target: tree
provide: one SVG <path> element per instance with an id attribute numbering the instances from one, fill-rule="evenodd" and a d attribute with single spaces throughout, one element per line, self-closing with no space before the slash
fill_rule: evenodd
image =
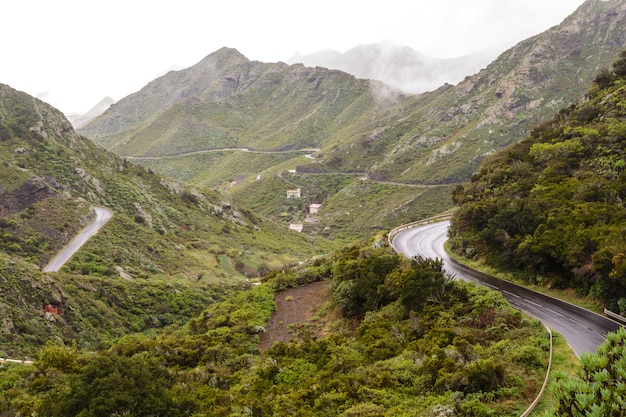
<path id="1" fill-rule="evenodd" d="M 78 358 L 78 350 L 76 341 L 74 340 L 71 348 L 63 346 L 58 346 L 48 342 L 45 348 L 40 352 L 39 356 L 38 365 L 43 368 L 55 368 L 64 372 L 71 372 L 76 367 Z"/>
<path id="2" fill-rule="evenodd" d="M 394 300 L 389 297 L 385 282 L 386 277 L 402 263 L 403 259 L 401 255 L 391 254 L 386 249 L 366 250 L 361 250 L 350 248 L 339 252 L 332 268 L 333 292 L 333 297 L 340 307 L 345 317 L 353 317 L 362 315 L 366 312 L 376 310 Z"/>
<path id="3" fill-rule="evenodd" d="M 583 416 L 588 417 L 614 417 L 626 415 L 626 329 L 622 327 L 617 332 L 609 334 L 606 341 L 599 347 L 596 353 L 586 354 L 581 355 L 582 369 L 577 376 L 573 378 L 565 375 L 560 376 L 554 391 L 559 406 L 554 416 L 573 417 Z"/>
<path id="4" fill-rule="evenodd" d="M 162 415 L 175 416 L 179 414 L 166 388 L 171 385 L 166 371 L 161 366 L 156 359 L 138 355 L 129 358 L 109 353 L 103 353 L 89 358 L 84 367 L 76 374 L 71 375 L 67 389 L 54 392 L 44 403 L 40 411 L 42 415 L 57 416 L 79 415 L 86 417 L 93 417 L 117 415 L 149 416 Z"/>
<path id="5" fill-rule="evenodd" d="M 417 256 L 412 259 L 408 268 L 398 269 L 395 274 L 391 274 L 388 280 L 392 285 L 396 287 L 398 299 L 403 306 L 410 310 L 421 310 L 427 303 L 439 304 L 452 277 L 446 275 L 443 270 L 443 261 L 440 259 L 430 259 Z"/>

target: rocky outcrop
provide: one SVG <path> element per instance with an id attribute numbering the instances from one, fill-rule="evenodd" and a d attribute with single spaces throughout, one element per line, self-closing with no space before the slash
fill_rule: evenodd
<path id="1" fill-rule="evenodd" d="M 33 204 L 55 195 L 59 193 L 54 188 L 54 180 L 36 177 L 28 180 L 13 190 L 7 191 L 0 188 L 0 217 L 21 211 Z M 52 187 L 50 183 L 52 181 Z"/>

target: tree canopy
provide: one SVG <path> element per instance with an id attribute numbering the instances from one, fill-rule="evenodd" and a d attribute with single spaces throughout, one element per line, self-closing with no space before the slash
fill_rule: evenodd
<path id="1" fill-rule="evenodd" d="M 51 344 L 44 348 L 33 366 L 0 366 L 0 414 L 4 416 L 30 415 L 91 417 L 121 415 L 148 416 L 408 416 L 456 415 L 461 416 L 517 416 L 532 402 L 544 378 L 549 348 L 547 335 L 538 322 L 523 318 L 498 292 L 466 282 L 450 280 L 443 272 L 441 260 L 407 259 L 393 253 L 387 248 L 375 249 L 369 246 L 353 246 L 308 266 L 271 272 L 263 284 L 213 304 L 184 326 L 172 326 L 160 334 L 125 336 L 98 352 L 82 352 L 77 348 Z M 259 336 L 265 329 L 283 289 L 325 279 L 333 285 L 327 301 L 328 327 L 318 334 L 306 331 L 286 342 L 279 342 L 260 353 Z"/>

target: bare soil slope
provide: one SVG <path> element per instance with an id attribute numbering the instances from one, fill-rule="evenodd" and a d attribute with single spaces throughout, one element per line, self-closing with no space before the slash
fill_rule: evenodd
<path id="1" fill-rule="evenodd" d="M 304 286 L 295 288 L 291 288 L 280 292 L 275 295 L 276 309 L 269 322 L 266 328 L 266 332 L 261 335 L 260 348 L 262 350 L 268 349 L 277 341 L 287 342 L 294 338 L 299 338 L 302 332 L 311 331 L 315 335 L 321 335 L 324 326 L 319 322 L 320 326 L 311 326 L 312 318 L 318 317 L 317 312 L 328 298 L 330 294 L 330 289 L 331 283 L 326 281 L 320 281 Z"/>

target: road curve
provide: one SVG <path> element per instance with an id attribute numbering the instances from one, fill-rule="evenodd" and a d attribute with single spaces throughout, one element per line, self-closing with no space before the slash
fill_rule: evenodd
<path id="1" fill-rule="evenodd" d="M 493 277 L 472 269 L 452 259 L 445 251 L 444 244 L 447 239 L 447 232 L 450 222 L 445 221 L 412 228 L 399 233 L 393 238 L 392 245 L 396 251 L 408 257 L 419 255 L 430 258 L 439 258 L 443 260 L 445 269 L 460 279 L 478 282 L 500 291 L 514 307 L 538 319 L 551 328 L 562 334 L 574 351 L 579 356 L 585 352 L 594 352 L 605 339 L 605 335 L 618 329 L 620 324 L 603 316 L 571 304 Z"/>
<path id="2" fill-rule="evenodd" d="M 111 210 L 100 207 L 94 207 L 96 218 L 89 224 L 77 235 L 71 240 L 65 248 L 44 267 L 44 272 L 57 272 L 83 244 L 87 242 L 104 224 L 106 224 L 113 214 Z"/>

